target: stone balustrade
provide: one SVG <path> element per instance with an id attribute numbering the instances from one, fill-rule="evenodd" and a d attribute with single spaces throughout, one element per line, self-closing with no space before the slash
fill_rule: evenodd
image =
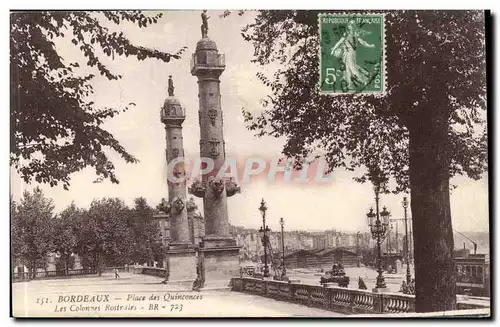
<path id="1" fill-rule="evenodd" d="M 415 311 L 415 298 L 411 295 L 388 293 L 377 294 L 366 290 L 357 290 L 334 286 L 326 287 L 296 283 L 252 278 L 233 278 L 231 283 L 233 291 L 244 292 L 273 298 L 280 300 L 293 302 L 337 312 L 365 314 L 384 313 L 406 313 Z"/>
<path id="2" fill-rule="evenodd" d="M 280 300 L 293 302 L 337 312 L 352 313 L 401 313 L 414 312 L 415 304 L 415 300 L 413 296 L 409 295 L 389 293 L 378 294 L 365 290 L 357 290 L 334 286 L 326 287 L 296 283 L 291 283 L 280 281 L 256 279 L 257 278 L 232 278 L 232 290 L 242 292 L 274 298 Z"/>
<path id="3" fill-rule="evenodd" d="M 400 293 L 374 293 L 367 290 L 360 290 L 328 285 L 326 288 L 319 285 L 307 285 L 296 282 L 287 282 L 246 277 L 231 279 L 232 291 L 242 292 L 269 297 L 278 300 L 293 302 L 333 311 L 353 314 L 375 314 L 380 313 L 389 314 L 408 313 L 415 312 L 415 299 L 414 295 L 408 295 Z M 480 298 L 484 301 L 471 301 L 457 300 L 457 308 L 460 310 L 472 309 L 477 310 L 489 310 L 490 305 L 487 298 Z"/>

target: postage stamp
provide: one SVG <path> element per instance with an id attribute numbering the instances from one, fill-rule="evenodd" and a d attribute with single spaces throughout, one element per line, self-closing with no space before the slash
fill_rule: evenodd
<path id="1" fill-rule="evenodd" d="M 385 18 L 383 14 L 361 13 L 343 13 L 339 14 L 319 14 L 320 49 L 320 73 L 319 88 L 321 93 L 334 95 L 358 93 L 371 94 L 383 94 L 385 90 L 385 46 L 384 42 L 385 36 Z"/>

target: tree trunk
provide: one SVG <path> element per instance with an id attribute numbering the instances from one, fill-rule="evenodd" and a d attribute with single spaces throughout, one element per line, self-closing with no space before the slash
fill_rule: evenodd
<path id="1" fill-rule="evenodd" d="M 96 267 L 98 274 L 99 277 L 101 277 L 103 272 L 102 270 L 101 263 L 101 256 L 98 252 L 96 255 L 95 263 L 96 261 Z"/>
<path id="2" fill-rule="evenodd" d="M 30 279 L 35 279 L 36 277 L 36 262 L 35 260 L 31 260 L 31 264 L 30 271 L 31 271 L 30 275 Z"/>
<path id="3" fill-rule="evenodd" d="M 450 207 L 449 188 L 449 168 L 450 158 L 448 140 L 448 132 L 449 128 L 448 115 L 445 108 L 433 106 L 433 108 L 421 108 L 410 121 L 409 128 L 409 161 L 411 197 L 411 209 L 414 238 L 415 280 L 416 312 L 423 312 L 455 310 L 456 306 L 454 245 Z"/>

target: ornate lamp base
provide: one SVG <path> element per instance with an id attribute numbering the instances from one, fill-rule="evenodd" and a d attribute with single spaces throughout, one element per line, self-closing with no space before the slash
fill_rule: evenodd
<path id="1" fill-rule="evenodd" d="M 376 278 L 376 288 L 387 288 L 386 286 L 385 279 L 382 274 L 383 274 L 383 270 L 377 270 L 378 274 L 378 276 Z"/>

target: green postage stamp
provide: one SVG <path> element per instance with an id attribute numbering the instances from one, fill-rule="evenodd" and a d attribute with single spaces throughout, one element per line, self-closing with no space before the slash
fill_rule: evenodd
<path id="1" fill-rule="evenodd" d="M 386 88 L 385 69 L 385 18 L 383 14 L 361 13 L 341 13 L 337 14 L 319 14 L 320 49 L 320 73 L 319 88 L 321 93 L 334 95 L 341 94 L 383 94 Z"/>

